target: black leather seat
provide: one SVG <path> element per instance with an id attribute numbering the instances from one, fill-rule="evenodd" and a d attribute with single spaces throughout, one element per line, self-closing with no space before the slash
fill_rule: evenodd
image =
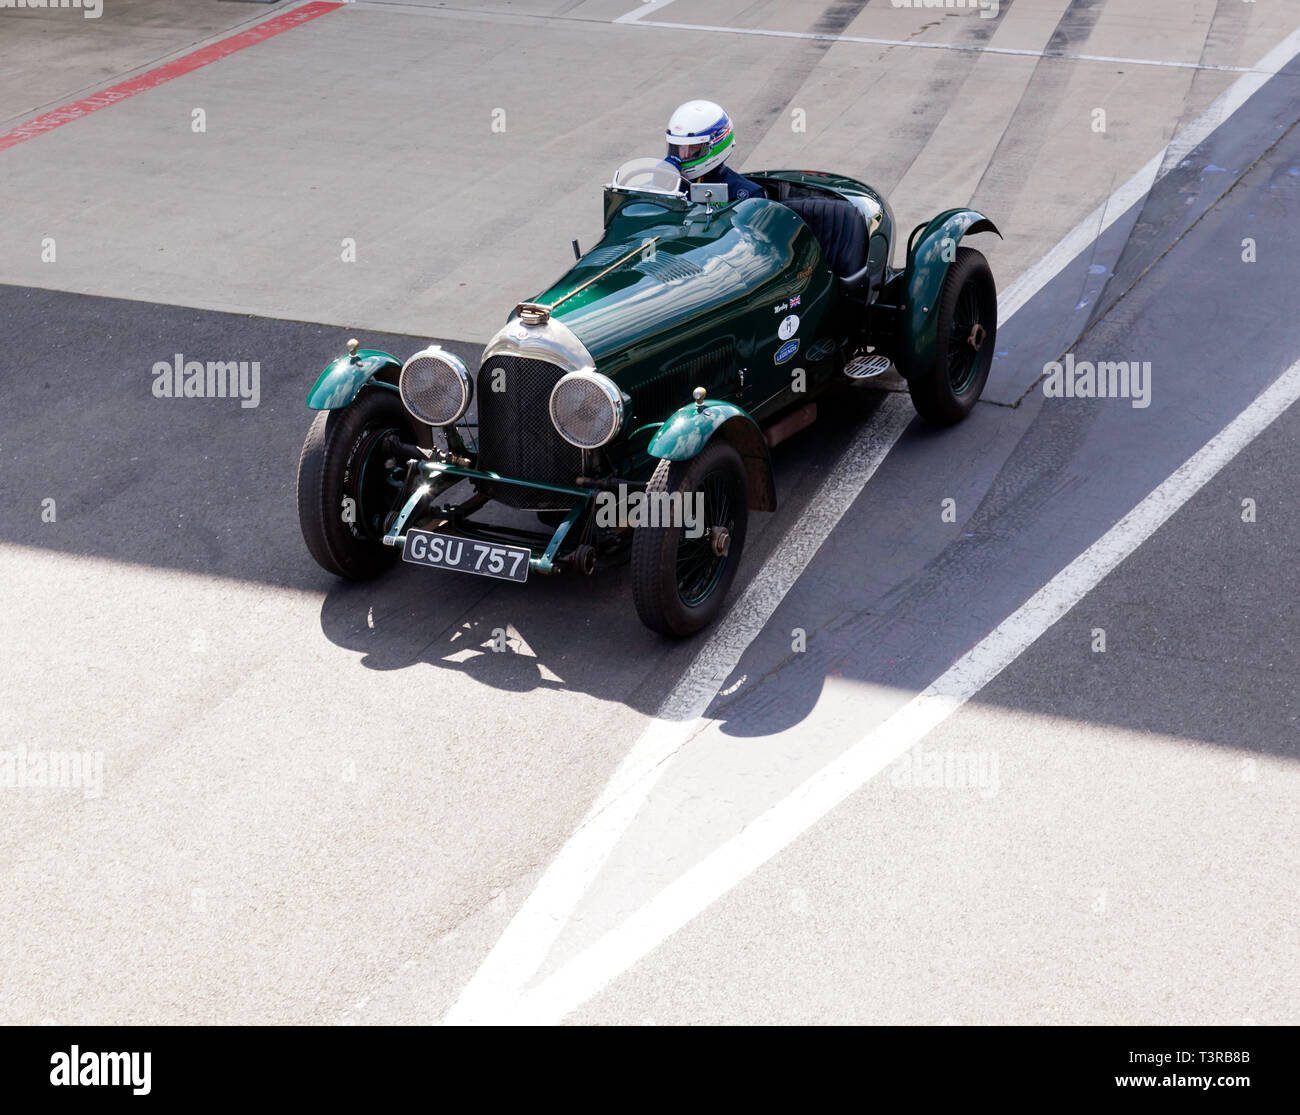
<path id="1" fill-rule="evenodd" d="M 836 198 L 797 197 L 787 199 L 784 203 L 807 223 L 821 246 L 824 257 L 835 275 L 844 278 L 858 273 L 866 266 L 868 233 L 865 221 L 860 211 L 849 201 Z"/>

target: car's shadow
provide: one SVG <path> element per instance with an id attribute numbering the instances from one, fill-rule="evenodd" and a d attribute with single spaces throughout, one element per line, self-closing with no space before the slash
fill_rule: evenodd
<path id="1" fill-rule="evenodd" d="M 321 608 L 321 629 L 333 643 L 361 654 L 365 668 L 388 671 L 423 666 L 458 672 L 486 685 L 515 693 L 541 688 L 584 693 L 653 713 L 708 639 L 708 630 L 688 640 L 665 639 L 641 625 L 632 602 L 629 567 L 626 560 L 588 576 L 568 571 L 549 576 L 532 575 L 524 585 L 399 563 L 377 580 L 360 584 L 338 583 L 327 595 Z M 833 408 L 821 422 L 777 447 L 773 454 L 781 505 L 776 514 L 752 512 L 745 554 L 727 603 L 733 605 L 762 567 L 772 548 L 801 514 L 809 498 L 862 422 L 868 421 L 882 393 L 862 392 L 855 406 Z M 818 687 L 781 706 L 776 731 L 792 716 L 800 717 L 817 702 Z M 477 518 L 536 528 L 535 518 L 490 504 Z"/>
<path id="2" fill-rule="evenodd" d="M 5 500 L 0 501 L 0 543 L 323 594 L 320 629 L 331 642 L 358 653 L 371 670 L 453 671 L 506 693 L 546 688 L 591 695 L 652 714 L 701 647 L 701 639 L 669 641 L 646 629 L 635 615 L 626 565 L 586 577 L 573 573 L 531 577 L 524 586 L 401 564 L 368 584 L 343 583 L 315 566 L 301 538 L 295 510 L 295 466 L 312 413 L 303 406 L 306 391 L 321 368 L 341 351 L 349 329 L 0 285 L 0 314 L 18 335 L 35 339 L 22 369 L 7 369 L 0 442 L 7 463 Z M 738 597 L 849 441 L 858 425 L 834 414 L 775 450 L 780 508 L 775 514 L 755 513 L 732 599 Z M 260 370 L 256 406 L 243 407 L 239 398 L 167 398 L 154 395 L 155 365 L 173 362 L 179 353 L 183 360 L 257 360 Z M 358 332 L 363 344 L 407 355 L 430 339 Z M 477 359 L 476 345 L 444 342 L 469 362 Z M 46 498 L 57 504 L 57 522 L 41 521 Z M 535 526 L 532 515 L 506 513 Z"/>

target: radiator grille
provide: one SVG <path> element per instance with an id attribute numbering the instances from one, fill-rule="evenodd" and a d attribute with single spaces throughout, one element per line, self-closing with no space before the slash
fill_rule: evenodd
<path id="1" fill-rule="evenodd" d="M 495 356 L 483 364 L 477 380 L 479 468 L 506 476 L 545 483 L 572 484 L 581 471 L 581 451 L 560 437 L 549 417 L 549 395 L 565 370 L 548 362 L 512 356 Z M 577 497 L 504 483 L 491 483 L 484 485 L 492 497 L 512 507 L 539 510 L 573 507 Z"/>

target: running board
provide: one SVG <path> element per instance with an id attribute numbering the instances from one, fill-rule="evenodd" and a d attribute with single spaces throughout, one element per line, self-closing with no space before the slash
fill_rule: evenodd
<path id="1" fill-rule="evenodd" d="M 817 415 L 817 403 L 809 402 L 771 425 L 764 431 L 764 436 L 770 449 L 814 423 Z"/>

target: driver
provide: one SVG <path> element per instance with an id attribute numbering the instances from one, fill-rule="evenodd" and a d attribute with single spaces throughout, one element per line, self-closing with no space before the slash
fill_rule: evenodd
<path id="1" fill-rule="evenodd" d="M 668 148 L 668 160 L 678 168 L 683 178 L 691 182 L 726 183 L 730 202 L 752 197 L 763 197 L 763 191 L 757 182 L 746 178 L 727 167 L 725 163 L 734 148 L 734 131 L 730 117 L 720 105 L 706 100 L 691 100 L 678 107 L 671 116 L 666 133 Z"/>

